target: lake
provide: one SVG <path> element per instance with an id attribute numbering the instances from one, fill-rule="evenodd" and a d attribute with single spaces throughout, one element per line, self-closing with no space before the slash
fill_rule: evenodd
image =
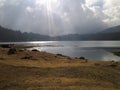
<path id="1" fill-rule="evenodd" d="M 30 50 L 33 49 L 38 49 L 40 51 L 44 51 L 56 54 L 61 54 L 73 57 L 80 57 L 82 56 L 90 60 L 109 61 L 113 60 L 118 61 L 120 60 L 120 57 L 117 56 L 110 52 L 115 51 L 120 51 L 120 41 L 35 41 L 33 42 L 8 42 L 0 43 L 1 44 L 22 44 L 30 46 L 29 45 L 35 46 L 32 48 L 30 48 Z"/>

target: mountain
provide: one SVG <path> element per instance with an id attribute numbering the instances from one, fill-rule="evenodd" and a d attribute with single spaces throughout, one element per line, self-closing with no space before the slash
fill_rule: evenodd
<path id="1" fill-rule="evenodd" d="M 56 40 L 120 40 L 120 26 L 114 26 L 116 27 L 112 27 L 104 30 L 103 31 L 92 34 L 83 34 L 85 35 L 77 34 L 72 34 L 60 36 L 55 37 Z"/>
<path id="2" fill-rule="evenodd" d="M 120 33 L 120 25 L 118 26 L 112 27 L 104 30 L 101 32 L 99 33 Z"/>
<path id="3" fill-rule="evenodd" d="M 34 33 L 29 33 L 25 32 L 23 33 L 19 31 L 15 31 L 10 29 L 4 28 L 0 26 L 0 42 L 13 42 L 28 41 L 46 41 L 53 40 L 62 41 L 66 41 L 70 40 L 68 41 L 84 40 L 120 40 L 120 26 L 117 26 L 106 29 L 101 32 L 96 33 L 92 34 L 83 34 L 85 35 L 79 34 L 74 34 L 64 35 L 60 36 L 52 37 L 46 35 L 42 35 Z"/>
<path id="4" fill-rule="evenodd" d="M 15 31 L 10 29 L 4 28 L 0 26 L 0 42 L 14 42 L 27 41 L 35 41 L 42 40 L 40 41 L 45 40 L 43 41 L 48 40 L 50 40 L 50 37 L 46 35 L 41 35 L 34 33 L 29 33 L 25 32 L 23 33 L 19 31 Z"/>
<path id="5" fill-rule="evenodd" d="M 96 40 L 120 40 L 120 25 L 118 26 L 112 27 L 104 30 L 95 34 L 90 35 L 90 37 L 91 37 Z"/>

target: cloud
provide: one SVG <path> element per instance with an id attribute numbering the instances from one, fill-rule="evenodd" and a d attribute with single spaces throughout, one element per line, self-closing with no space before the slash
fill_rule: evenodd
<path id="1" fill-rule="evenodd" d="M 120 0 L 102 0 L 104 1 L 104 5 L 103 9 L 105 10 L 103 10 L 104 14 L 108 17 L 104 20 L 107 24 L 108 22 L 109 27 L 111 25 L 119 25 L 120 21 Z"/>
<path id="2" fill-rule="evenodd" d="M 100 19 L 105 23 L 109 26 L 108 27 L 114 26 L 115 25 L 119 25 L 120 21 L 120 12 L 119 14 L 120 10 L 120 0 L 86 0 L 86 6 L 90 8 L 88 9 L 91 9 L 94 13 L 95 16 Z"/>
<path id="3" fill-rule="evenodd" d="M 55 35 L 59 35 L 75 33 L 80 33 L 80 34 L 96 32 L 101 30 L 111 25 L 115 25 L 119 24 L 120 20 L 120 12 L 119 14 L 120 9 L 119 5 L 120 1 L 118 0 L 73 0 L 0 0 L 0 25 L 4 26 L 5 27 L 17 30 L 20 30 L 24 32 L 33 32 L 42 34 L 46 34 L 54 36 Z"/>
<path id="4" fill-rule="evenodd" d="M 86 0 L 86 5 L 89 7 L 91 7 L 94 6 L 92 7 L 97 6 L 102 7 L 103 3 L 103 0 Z"/>

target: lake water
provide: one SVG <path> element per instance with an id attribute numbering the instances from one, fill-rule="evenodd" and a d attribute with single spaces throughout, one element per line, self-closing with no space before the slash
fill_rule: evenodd
<path id="1" fill-rule="evenodd" d="M 29 45 L 35 46 L 34 47 L 29 49 L 38 49 L 40 51 L 44 51 L 52 53 L 59 54 L 57 53 L 73 57 L 80 57 L 82 56 L 88 59 L 93 60 L 102 60 L 107 61 L 111 60 L 120 61 L 120 57 L 117 56 L 111 53 L 113 51 L 120 51 L 120 41 L 38 41 L 34 42 L 14 42 L 10 43 L 12 42 L 0 43 L 3 44 L 9 43 L 14 44 L 22 44 L 30 46 Z"/>

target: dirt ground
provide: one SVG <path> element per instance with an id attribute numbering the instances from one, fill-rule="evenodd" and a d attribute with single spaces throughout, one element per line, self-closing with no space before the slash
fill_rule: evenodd
<path id="1" fill-rule="evenodd" d="M 17 49 L 17 53 L 9 55 L 7 53 L 9 49 L 5 48 L 0 48 L 0 90 L 120 90 L 120 62 L 110 61 L 95 61 L 83 59 L 75 58 L 73 58 L 59 54 L 55 55 L 55 54 L 48 53 L 46 52 L 32 51 Z"/>

